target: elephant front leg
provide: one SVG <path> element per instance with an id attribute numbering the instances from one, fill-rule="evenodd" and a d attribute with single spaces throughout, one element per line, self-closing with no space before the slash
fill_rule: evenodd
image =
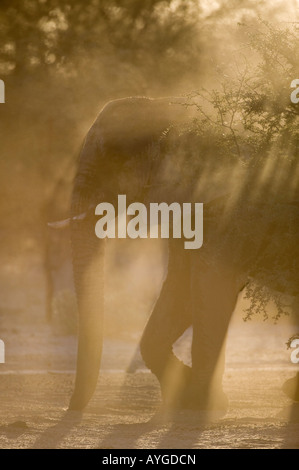
<path id="1" fill-rule="evenodd" d="M 222 386 L 222 380 L 225 364 L 225 344 L 227 331 L 232 314 L 235 307 L 239 290 L 234 272 L 222 266 L 209 267 L 194 260 L 191 271 L 192 281 L 191 293 L 192 307 L 193 338 L 192 343 L 192 377 L 189 387 L 186 391 L 184 403 L 186 407 L 201 409 L 227 409 L 228 401 Z"/>

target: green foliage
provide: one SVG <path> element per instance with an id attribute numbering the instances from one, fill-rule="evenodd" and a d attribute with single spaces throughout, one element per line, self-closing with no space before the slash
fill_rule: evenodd
<path id="1" fill-rule="evenodd" d="M 183 1 L 150 0 L 146 1 L 134 0 L 125 1 L 115 0 L 85 0 L 61 1 L 53 0 L 45 1 L 25 0 L 27 1 L 2 2 L 0 13 L 0 36 L 3 40 L 3 46 L 0 52 L 0 73 L 15 74 L 56 72 L 64 76 L 79 77 L 82 71 L 93 64 L 97 71 L 90 70 L 93 81 L 95 71 L 98 75 L 98 79 L 106 79 L 114 82 L 132 80 L 139 82 L 145 80 L 147 74 L 157 82 L 167 81 L 171 83 L 175 78 L 171 72 L 176 72 L 178 67 L 186 66 L 189 60 L 199 52 L 198 31 L 198 20 L 201 9 L 199 3 L 193 0 Z M 109 83 L 100 84 L 106 87 Z"/>
<path id="2" fill-rule="evenodd" d="M 268 23 L 260 22 L 260 30 L 248 28 L 247 33 L 248 41 L 246 47 L 251 52 L 252 62 L 256 61 L 254 54 L 258 53 L 258 64 L 253 66 L 248 59 L 241 56 L 230 76 L 219 70 L 223 77 L 220 90 L 216 89 L 209 90 L 205 89 L 187 95 L 187 105 L 196 107 L 200 115 L 196 123 L 198 129 L 207 128 L 219 139 L 220 134 L 221 144 L 225 146 L 225 152 L 232 152 L 245 162 L 255 165 L 261 160 L 265 160 L 274 149 L 276 156 L 294 160 L 298 154 L 299 130 L 298 122 L 299 112 L 299 107 L 290 100 L 291 89 L 290 85 L 292 80 L 299 77 L 298 31 L 296 28 L 278 29 Z"/>
<path id="3" fill-rule="evenodd" d="M 244 319 L 248 319 L 254 314 L 260 313 L 267 320 L 270 301 L 276 306 L 275 321 L 281 316 L 290 312 L 291 305 L 285 294 L 298 295 L 299 252 L 297 243 L 299 222 L 299 168 L 298 163 L 299 151 L 299 106 L 290 101 L 291 81 L 299 77 L 298 32 L 295 27 L 282 29 L 265 22 L 260 22 L 259 29 L 246 28 L 247 40 L 246 49 L 251 52 L 251 57 L 239 57 L 234 74 L 224 74 L 220 89 L 204 89 L 188 95 L 186 105 L 195 107 L 198 112 L 198 117 L 194 122 L 194 130 L 202 137 L 210 135 L 219 149 L 215 157 L 217 166 L 225 166 L 230 160 L 231 170 L 240 163 L 245 169 L 243 183 L 237 182 L 243 189 L 238 196 L 238 201 L 226 223 L 226 233 L 222 236 L 222 247 L 236 239 L 236 245 L 230 263 L 242 264 L 240 260 L 246 259 L 247 253 L 256 253 L 247 275 L 252 275 L 256 281 L 249 284 L 246 291 L 246 296 L 251 302 Z M 232 179 L 226 187 L 232 192 L 236 182 Z M 220 256 L 222 248 L 219 244 L 212 257 Z M 215 216 L 215 229 L 217 232 L 217 210 Z M 258 250 L 259 243 L 265 248 Z"/>

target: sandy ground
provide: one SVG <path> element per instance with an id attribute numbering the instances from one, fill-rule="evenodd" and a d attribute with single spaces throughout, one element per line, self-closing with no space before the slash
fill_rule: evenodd
<path id="1" fill-rule="evenodd" d="M 1 377 L 1 417 L 0 438 L 1 448 L 100 448 L 104 449 L 161 448 L 173 449 L 178 448 L 298 448 L 299 440 L 299 424 L 287 422 L 278 415 L 289 402 L 281 394 L 271 372 L 258 372 L 254 371 L 249 381 L 248 374 L 229 375 L 226 380 L 226 388 L 230 396 L 230 408 L 226 416 L 212 423 L 206 423 L 203 416 L 188 412 L 183 412 L 170 419 L 164 419 L 157 408 L 159 401 L 159 391 L 152 375 L 140 373 L 125 378 L 119 373 L 104 374 L 100 380 L 98 393 L 84 414 L 76 413 L 65 413 L 66 397 L 70 394 L 73 378 L 71 374 L 48 374 Z"/>
<path id="2" fill-rule="evenodd" d="M 104 344 L 101 375 L 95 395 L 84 413 L 67 413 L 66 408 L 73 388 L 76 352 L 76 337 L 59 335 L 45 322 L 42 308 L 43 298 L 42 290 L 35 288 L 41 284 L 40 272 L 32 261 L 29 269 L 27 261 L 23 266 L 12 259 L 2 265 L 0 272 L 0 337 L 6 344 L 6 363 L 0 365 L 0 448 L 100 448 L 104 449 L 159 448 L 171 449 L 182 448 L 299 448 L 299 404 L 291 410 L 292 402 L 280 391 L 284 380 L 293 376 L 298 369 L 299 365 L 292 364 L 284 342 L 299 329 L 287 321 L 274 325 L 269 322 L 253 322 L 245 323 L 237 316 L 229 329 L 224 387 L 230 401 L 228 412 L 223 416 L 207 416 L 202 413 L 182 412 L 167 417 L 162 411 L 159 388 L 155 377 L 146 370 L 136 349 L 140 332 L 122 339 L 108 338 Z M 176 352 L 185 362 L 190 362 L 190 341 L 191 333 L 189 330 L 176 346 Z M 131 363 L 135 372 L 129 374 L 125 371 Z M 136 283 L 131 284 L 136 291 Z"/>
<path id="3" fill-rule="evenodd" d="M 230 400 L 229 410 L 225 416 L 216 415 L 208 417 L 202 413 L 184 411 L 168 417 L 162 412 L 159 389 L 156 379 L 145 369 L 138 354 L 133 361 L 137 371 L 129 374 L 124 371 L 132 361 L 136 345 L 134 341 L 106 340 L 104 347 L 102 372 L 94 398 L 83 414 L 65 411 L 73 386 L 76 343 L 75 338 L 55 335 L 48 326 L 41 324 L 19 328 L 12 326 L 1 334 L 6 338 L 6 364 L 0 364 L 0 448 L 100 448 L 104 449 L 125 448 L 187 448 L 299 448 L 299 405 L 293 411 L 292 422 L 288 422 L 292 402 L 281 391 L 282 381 L 292 376 L 298 367 L 291 364 L 288 352 L 281 348 L 288 326 L 276 327 L 262 324 L 244 325 L 237 323 L 231 327 L 228 341 L 227 364 L 224 386 Z M 176 348 L 178 354 L 189 362 L 189 332 Z"/>

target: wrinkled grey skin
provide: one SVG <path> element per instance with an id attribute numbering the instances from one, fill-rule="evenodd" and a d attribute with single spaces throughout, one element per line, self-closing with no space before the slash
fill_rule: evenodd
<path id="1" fill-rule="evenodd" d="M 105 242 L 95 237 L 95 223 L 94 208 L 102 200 L 116 205 L 118 194 L 127 194 L 127 203 L 135 201 L 145 202 L 176 201 L 182 199 L 186 202 L 187 193 L 178 195 L 178 189 L 166 184 L 156 192 L 154 182 L 161 177 L 160 137 L 169 127 L 185 120 L 188 116 L 179 99 L 165 99 L 127 98 L 110 102 L 103 109 L 88 133 L 82 149 L 73 191 L 71 228 L 74 277 L 79 309 L 79 332 L 76 381 L 69 408 L 73 410 L 81 410 L 87 405 L 95 390 L 101 361 L 104 300 L 104 281 L 103 277 Z M 221 239 L 226 228 L 218 229 L 209 222 L 209 211 L 213 209 L 213 201 L 205 207 L 205 246 L 199 250 L 184 250 L 182 240 L 169 240 L 169 251 L 168 274 L 157 302 L 146 327 L 141 342 L 141 353 L 146 364 L 159 379 L 164 402 L 170 406 L 198 408 L 226 408 L 227 400 L 222 388 L 222 377 L 224 369 L 224 347 L 227 328 L 239 294 L 246 282 L 239 274 L 248 268 L 238 261 L 243 257 L 235 255 L 236 262 L 231 260 L 231 253 L 235 251 L 235 242 L 228 242 L 215 263 L 206 262 Z M 173 344 L 191 324 L 193 328 L 192 355 L 192 369 L 178 360 L 172 351 Z M 298 399 L 299 377 L 294 382 L 292 397 Z M 251 248 L 253 258 L 261 246 Z M 210 241 L 208 233 L 215 233 Z M 200 195 L 198 201 L 204 202 Z"/>

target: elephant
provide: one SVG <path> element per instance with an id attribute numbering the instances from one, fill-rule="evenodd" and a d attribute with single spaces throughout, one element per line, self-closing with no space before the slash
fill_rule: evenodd
<path id="1" fill-rule="evenodd" d="M 184 250 L 182 239 L 169 239 L 168 244 L 168 272 L 158 299 L 144 331 L 140 345 L 141 353 L 146 365 L 158 378 L 164 403 L 171 408 L 227 409 L 228 401 L 222 387 L 224 364 L 225 336 L 238 296 L 252 274 L 252 266 L 269 245 L 273 228 L 274 219 L 265 223 L 265 204 L 257 204 L 253 197 L 250 201 L 251 213 L 248 207 L 240 196 L 248 186 L 248 178 L 238 166 L 224 163 L 219 174 L 215 169 L 215 163 L 207 147 L 201 143 L 196 169 L 190 163 L 190 156 L 199 142 L 190 134 L 185 142 L 176 130 L 191 117 L 181 98 L 167 98 L 153 99 L 142 97 L 116 99 L 105 105 L 87 134 L 81 150 L 73 189 L 70 221 L 74 279 L 79 313 L 79 331 L 75 387 L 69 405 L 69 410 L 81 410 L 87 405 L 95 390 L 100 367 L 103 333 L 105 240 L 99 240 L 95 235 L 95 207 L 101 200 L 116 205 L 118 194 L 126 194 L 128 202 L 175 201 L 197 200 L 205 203 L 204 218 L 204 246 L 198 250 Z M 192 351 L 192 368 L 184 364 L 172 352 L 173 344 L 191 324 L 193 328 Z M 261 228 L 258 236 L 247 236 L 239 244 L 240 232 L 245 235 L 253 216 Z M 291 395 L 293 399 L 298 399 L 299 381 L 297 376 Z M 235 177 L 233 190 L 230 178 L 233 170 Z M 296 290 L 297 277 L 292 284 Z"/>

